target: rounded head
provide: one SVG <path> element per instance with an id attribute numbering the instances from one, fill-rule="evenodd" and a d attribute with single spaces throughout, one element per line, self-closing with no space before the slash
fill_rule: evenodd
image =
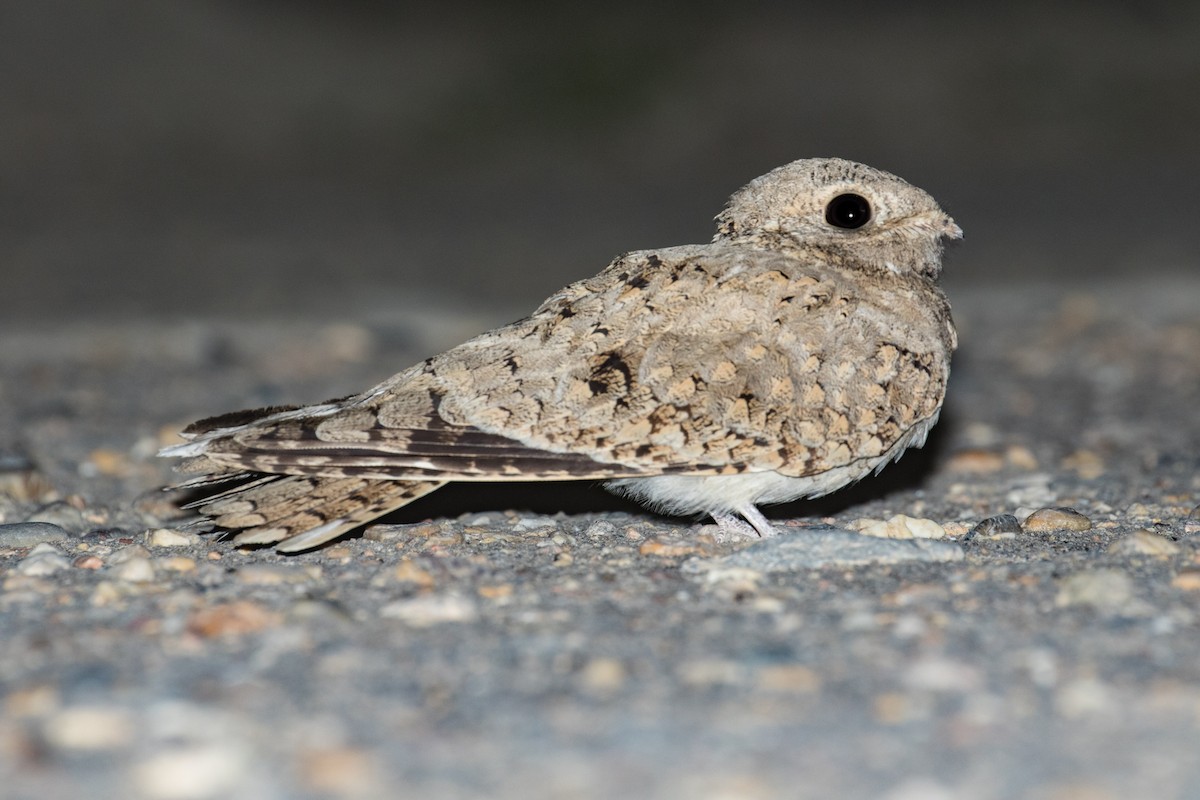
<path id="1" fill-rule="evenodd" d="M 835 158 L 797 160 L 755 179 L 732 195 L 725 210 L 717 217 L 718 231 L 715 240 L 737 241 L 774 249 L 809 247 L 845 256 L 847 260 L 865 267 L 880 267 L 896 272 L 915 272 L 935 278 L 940 271 L 942 238 L 961 238 L 963 232 L 926 192 L 891 174 L 859 163 Z"/>

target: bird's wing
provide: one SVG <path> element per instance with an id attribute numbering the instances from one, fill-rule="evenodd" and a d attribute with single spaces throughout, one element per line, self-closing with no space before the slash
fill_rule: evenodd
<path id="1" fill-rule="evenodd" d="M 566 287 L 527 318 L 474 339 L 393 377 L 363 395 L 317 406 L 214 419 L 188 429 L 193 441 L 170 454 L 193 456 L 193 471 L 235 470 L 428 481 L 631 477 L 669 473 L 714 474 L 775 470 L 791 475 L 813 474 L 888 451 L 910 428 L 936 414 L 945 388 L 946 322 L 928 309 L 931 286 L 910 286 L 899 279 L 881 302 L 867 302 L 859 282 L 816 259 L 712 245 L 627 254 L 594 278 Z"/>

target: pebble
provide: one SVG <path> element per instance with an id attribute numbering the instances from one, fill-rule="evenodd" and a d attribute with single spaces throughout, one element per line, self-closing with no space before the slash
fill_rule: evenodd
<path id="1" fill-rule="evenodd" d="M 73 534 L 78 534 L 90 530 L 91 526 L 79 509 L 64 501 L 59 501 L 44 506 L 25 520 L 33 524 L 34 522 L 47 523 L 57 526 Z"/>
<path id="2" fill-rule="evenodd" d="M 63 570 L 70 568 L 72 562 L 55 547 L 46 543 L 42 543 L 35 546 L 24 559 L 17 564 L 16 571 L 21 574 L 32 577 L 42 577 L 51 575 Z"/>
<path id="3" fill-rule="evenodd" d="M 1011 507 L 1031 507 L 1036 508 L 1046 505 L 1055 500 L 1055 494 L 1050 488 L 1052 477 L 1046 473 L 1033 473 L 1022 477 L 1013 483 L 1014 488 L 1009 491 L 1005 497 L 1005 502 Z"/>
<path id="4" fill-rule="evenodd" d="M 654 556 L 668 558 L 679 557 L 698 554 L 702 550 L 697 541 L 663 541 L 659 539 L 652 539 L 641 543 L 638 549 L 639 554 L 645 556 Z"/>
<path id="5" fill-rule="evenodd" d="M 627 671 L 622 662 L 616 658 L 606 657 L 596 657 L 588 661 L 580 671 L 578 679 L 585 690 L 596 693 L 610 693 L 619 690 L 625 682 L 627 677 Z"/>
<path id="6" fill-rule="evenodd" d="M 129 745 L 134 737 L 135 727 L 128 711 L 122 709 L 103 706 L 76 706 L 59 710 L 44 721 L 42 732 L 46 742 L 56 748 L 80 751 L 102 751 L 118 749 Z"/>
<path id="7" fill-rule="evenodd" d="M 1028 532 L 1085 531 L 1089 530 L 1093 527 L 1092 520 L 1072 508 L 1064 507 L 1045 507 L 1035 511 L 1026 518 L 1023 524 L 1024 530 Z"/>
<path id="8" fill-rule="evenodd" d="M 181 556 L 174 556 L 155 560 L 155 565 L 172 572 L 191 572 L 195 570 L 197 566 L 196 561 L 192 558 Z"/>
<path id="9" fill-rule="evenodd" d="M 56 524 L 45 522 L 24 522 L 0 525 L 0 547 L 22 548 L 35 546 L 42 543 L 64 541 L 71 537 L 68 531 Z"/>
<path id="10" fill-rule="evenodd" d="M 1189 513 L 1184 523 L 1184 532 L 1188 535 L 1192 535 L 1200 533 L 1200 505 L 1196 505 Z"/>
<path id="11" fill-rule="evenodd" d="M 148 549 L 141 545 L 134 544 L 118 549 L 109 556 L 108 563 L 112 566 L 118 566 L 133 561 L 143 560 L 148 562 L 152 555 Z"/>
<path id="12" fill-rule="evenodd" d="M 41 473 L 29 459 L 24 456 L 16 454 L 0 455 L 0 494 L 20 502 L 43 502 L 53 498 L 55 494 L 53 486 L 45 475 Z"/>
<path id="13" fill-rule="evenodd" d="M 725 572 L 739 570 L 745 573 L 789 573 L 832 566 L 858 566 L 870 564 L 894 564 L 908 562 L 938 562 L 963 560 L 963 549 L 957 543 L 924 539 L 887 539 L 873 537 L 834 527 L 810 527 L 792 534 L 765 539 L 729 556 L 717 558 L 690 558 L 681 565 L 682 573 L 707 580 L 707 573 L 713 570 Z"/>
<path id="14" fill-rule="evenodd" d="M 81 473 L 88 477 L 93 477 L 98 474 L 113 477 L 124 477 L 130 475 L 134 470 L 134 465 L 130 458 L 128 453 L 107 448 L 101 448 L 93 451 L 89 454 L 88 461 L 80 467 Z"/>
<path id="15" fill-rule="evenodd" d="M 1066 683 L 1060 688 L 1055 698 L 1055 705 L 1058 712 L 1069 719 L 1077 719 L 1082 717 L 1109 714 L 1116 710 L 1117 700 L 1109 686 L 1097 678 L 1088 676 L 1079 678 Z"/>
<path id="16" fill-rule="evenodd" d="M 243 600 L 222 604 L 201 609 L 192 614 L 187 623 L 188 632 L 206 638 L 210 638 L 242 635 L 256 632 L 279 625 L 282 621 L 282 615 L 258 603 Z"/>
<path id="17" fill-rule="evenodd" d="M 995 451 L 978 448 L 973 448 L 960 451 L 951 456 L 946 465 L 946 469 L 952 472 L 978 474 L 987 474 L 1000 471 L 1005 467 L 1006 461 L 1003 454 Z"/>
<path id="18" fill-rule="evenodd" d="M 754 675 L 755 682 L 760 688 L 773 692 L 806 694 L 819 691 L 822 685 L 821 677 L 817 672 L 806 666 L 799 664 L 778 664 L 759 668 Z"/>
<path id="19" fill-rule="evenodd" d="M 1039 465 L 1036 457 L 1029 448 L 1019 445 L 1012 445 L 1006 449 L 1005 454 L 1009 466 L 1025 471 L 1031 472 L 1037 469 Z"/>
<path id="20" fill-rule="evenodd" d="M 440 533 L 442 529 L 441 524 L 425 522 L 413 524 L 378 524 L 369 526 L 364 529 L 363 540 L 378 542 L 387 542 L 402 541 L 414 538 L 426 538 L 434 536 Z"/>
<path id="21" fill-rule="evenodd" d="M 471 600 L 458 594 L 430 594 L 394 601 L 386 604 L 379 609 L 379 615 L 384 618 L 400 620 L 416 627 L 427 627 L 444 623 L 460 623 L 474 621 L 478 616 L 477 605 Z"/>
<path id="22" fill-rule="evenodd" d="M 1103 475 L 1106 470 L 1106 466 L 1102 457 L 1093 451 L 1089 450 L 1078 450 L 1063 459 L 1060 465 L 1065 469 L 1074 471 L 1082 478 L 1086 480 L 1093 480 Z"/>
<path id="23" fill-rule="evenodd" d="M 377 797 L 385 795 L 380 789 L 383 779 L 378 765 L 370 752 L 360 749 L 344 747 L 334 747 L 306 751 L 298 758 L 298 766 L 307 789 L 321 796 L 346 797 Z"/>
<path id="24" fill-rule="evenodd" d="M 110 560 L 110 568 L 108 572 L 115 580 L 131 583 L 149 583 L 155 580 L 156 574 L 153 564 L 149 558 L 135 556 L 116 561 Z"/>
<path id="25" fill-rule="evenodd" d="M 195 534 L 190 534 L 170 529 L 161 528 L 152 530 L 146 532 L 145 539 L 146 544 L 151 547 L 170 548 L 191 546 L 200 542 L 200 537 Z"/>
<path id="26" fill-rule="evenodd" d="M 290 585 L 307 583 L 320 579 L 322 572 L 321 568 L 314 564 L 251 564 L 238 569 L 235 574 L 235 579 L 245 585 L 267 586 Z"/>
<path id="27" fill-rule="evenodd" d="M 1073 574 L 1062 581 L 1055 603 L 1060 607 L 1075 606 L 1089 606 L 1104 611 L 1119 611 L 1128 605 L 1134 596 L 1132 579 L 1123 571 L 1111 569 L 1094 569 Z"/>
<path id="28" fill-rule="evenodd" d="M 990 540 L 1007 539 L 1012 539 L 1023 532 L 1021 525 L 1017 517 L 1011 514 L 999 514 L 982 520 L 971 529 L 966 536 L 967 539 L 977 538 Z"/>
<path id="29" fill-rule="evenodd" d="M 612 522 L 605 520 L 597 520 L 588 525 L 583 534 L 585 537 L 597 539 L 612 539 L 619 535 L 618 529 Z"/>
<path id="30" fill-rule="evenodd" d="M 887 520 L 861 519 L 851 523 L 848 527 L 868 536 L 892 539 L 946 539 L 946 532 L 940 525 L 932 520 L 911 517 L 898 513 Z"/>
<path id="31" fill-rule="evenodd" d="M 133 772 L 134 783 L 143 796 L 156 800 L 206 800 L 213 798 L 236 796 L 245 768 L 246 755 L 235 744 L 215 742 L 174 747 L 150 756 L 136 766 Z"/>
<path id="32" fill-rule="evenodd" d="M 435 584 L 436 580 L 433 574 L 419 565 L 411 559 L 406 558 L 401 560 L 394 568 L 382 570 L 371 583 L 376 586 L 388 584 L 393 582 L 414 584 L 424 589 L 432 588 Z"/>
<path id="33" fill-rule="evenodd" d="M 1111 554 L 1130 555 L 1143 555 L 1155 557 L 1166 558 L 1179 553 L 1181 549 L 1179 545 L 1169 539 L 1145 529 L 1140 529 L 1111 543 L 1105 551 Z"/>
<path id="34" fill-rule="evenodd" d="M 1171 582 L 1172 587 L 1185 591 L 1194 592 L 1200 592 L 1200 569 L 1186 569 L 1179 572 Z"/>

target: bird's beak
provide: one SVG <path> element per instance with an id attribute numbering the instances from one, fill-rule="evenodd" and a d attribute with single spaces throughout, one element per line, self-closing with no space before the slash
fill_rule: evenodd
<path id="1" fill-rule="evenodd" d="M 941 230 L 944 236 L 953 239 L 963 239 L 963 230 L 948 216 L 943 216 L 941 220 Z"/>

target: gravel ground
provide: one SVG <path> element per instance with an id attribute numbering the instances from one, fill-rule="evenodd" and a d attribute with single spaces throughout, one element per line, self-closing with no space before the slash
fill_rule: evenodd
<path id="1" fill-rule="evenodd" d="M 720 544 L 708 527 L 652 516 L 587 485 L 469 486 L 444 490 L 357 536 L 297 557 L 239 549 L 186 528 L 159 487 L 171 474 L 152 454 L 190 419 L 247 405 L 316 400 L 358 389 L 494 321 L 428 308 L 353 324 L 191 322 L 72 324 L 4 330 L 0 363 L 0 778 L 9 797 L 188 798 L 376 797 L 1023 798 L 1087 800 L 1200 797 L 1200 355 L 1200 278 L 964 289 L 953 294 L 962 337 L 946 414 L 930 444 L 872 480 L 827 499 L 773 510 L 790 535 L 758 543 Z"/>

